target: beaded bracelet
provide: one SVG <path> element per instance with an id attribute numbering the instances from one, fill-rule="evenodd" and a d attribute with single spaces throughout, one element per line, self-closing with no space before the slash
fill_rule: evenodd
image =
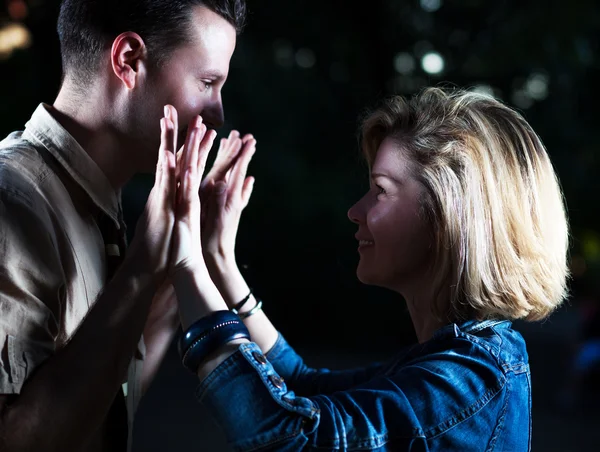
<path id="1" fill-rule="evenodd" d="M 199 320 L 189 327 L 179 340 L 178 349 L 183 365 L 193 373 L 197 373 L 198 368 L 203 361 L 212 353 L 228 342 L 238 339 L 250 339 L 250 335 L 248 330 L 238 316 L 228 311 L 218 311 Z"/>

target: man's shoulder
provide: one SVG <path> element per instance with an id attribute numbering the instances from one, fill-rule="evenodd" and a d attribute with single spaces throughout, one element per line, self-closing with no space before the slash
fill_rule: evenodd
<path id="1" fill-rule="evenodd" d="M 38 193 L 42 182 L 50 170 L 37 146 L 31 142 L 23 138 L 23 132 L 13 132 L 0 142 L 0 195 L 5 196 L 9 195 L 18 196 L 25 199 L 30 199 Z"/>

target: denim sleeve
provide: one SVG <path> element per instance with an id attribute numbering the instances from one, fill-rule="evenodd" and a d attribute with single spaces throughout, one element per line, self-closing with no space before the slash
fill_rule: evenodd
<path id="1" fill-rule="evenodd" d="M 398 373 L 380 374 L 367 383 L 348 390 L 325 395 L 316 395 L 309 398 L 298 396 L 290 390 L 255 343 L 245 343 L 201 382 L 197 390 L 197 397 L 224 432 L 230 447 L 237 452 L 262 451 L 314 451 L 318 450 L 363 451 L 429 451 L 428 439 L 439 437 L 482 409 L 500 392 L 504 383 L 489 363 L 484 363 L 474 371 L 468 368 L 473 358 L 443 360 L 406 367 Z M 482 431 L 489 431 L 484 425 Z"/>
<path id="2" fill-rule="evenodd" d="M 330 370 L 325 368 L 317 369 L 309 368 L 303 360 L 287 342 L 280 333 L 275 345 L 270 349 L 266 355 L 276 372 L 287 381 L 288 385 L 297 395 L 308 396 L 319 394 L 327 394 L 348 389 L 369 380 L 382 369 L 383 364 L 379 363 L 360 368 L 343 370 Z"/>

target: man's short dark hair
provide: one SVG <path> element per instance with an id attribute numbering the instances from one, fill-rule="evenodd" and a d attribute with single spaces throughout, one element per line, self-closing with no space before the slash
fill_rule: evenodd
<path id="1" fill-rule="evenodd" d="M 119 34 L 129 31 L 139 34 L 147 45 L 150 64 L 159 65 L 166 60 L 173 49 L 189 40 L 191 25 L 191 10 L 193 6 L 205 6 L 220 15 L 235 27 L 236 31 L 240 33 L 245 23 L 246 9 L 245 0 L 62 0 L 57 28 L 61 46 L 63 74 L 72 73 L 84 85 L 93 77 L 97 70 L 102 52 L 108 48 Z"/>

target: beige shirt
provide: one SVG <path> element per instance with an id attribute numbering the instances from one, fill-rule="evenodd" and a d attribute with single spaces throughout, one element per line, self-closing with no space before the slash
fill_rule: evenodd
<path id="1" fill-rule="evenodd" d="M 100 212 L 105 212 L 119 227 L 120 193 L 115 191 L 101 170 L 76 141 L 47 111 L 52 107 L 42 104 L 36 110 L 23 132 L 15 132 L 0 143 L 0 394 L 19 394 L 25 381 L 39 365 L 66 345 L 92 306 L 104 285 L 106 274 L 104 242 L 96 221 Z M 126 385 L 130 451 L 133 416 L 140 398 L 140 375 L 145 348 L 141 337 L 138 353 L 131 361 Z M 101 432 L 85 452 L 105 450 Z"/>

